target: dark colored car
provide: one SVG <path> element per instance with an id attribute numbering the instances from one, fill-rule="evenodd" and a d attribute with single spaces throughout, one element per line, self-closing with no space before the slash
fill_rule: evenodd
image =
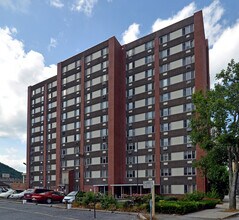
<path id="1" fill-rule="evenodd" d="M 25 192 L 24 197 L 23 199 L 28 201 L 32 201 L 32 196 L 36 194 L 47 192 L 52 191 L 52 190 L 41 188 L 38 188 L 34 189 L 28 189 L 26 193 Z"/>
<path id="2" fill-rule="evenodd" d="M 51 204 L 53 202 L 62 202 L 63 199 L 65 195 L 61 192 L 55 191 L 51 191 L 47 192 L 37 194 L 34 194 L 32 197 L 32 201 L 37 202 L 47 202 L 45 203 Z"/>

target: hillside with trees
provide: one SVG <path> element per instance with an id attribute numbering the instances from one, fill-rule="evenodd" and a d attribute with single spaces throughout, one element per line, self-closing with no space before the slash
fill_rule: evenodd
<path id="1" fill-rule="evenodd" d="M 0 162 L 0 178 L 1 178 L 3 173 L 10 174 L 10 178 L 14 178 L 21 179 L 22 177 L 22 173 L 4 164 Z"/>

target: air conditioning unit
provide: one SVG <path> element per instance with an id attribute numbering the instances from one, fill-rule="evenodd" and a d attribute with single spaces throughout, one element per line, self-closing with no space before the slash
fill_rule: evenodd
<path id="1" fill-rule="evenodd" d="M 128 153 L 131 154 L 132 152 L 132 150 L 128 150 Z"/>
<path id="2" fill-rule="evenodd" d="M 105 99 L 106 97 L 106 95 L 103 95 L 102 98 Z"/>
<path id="3" fill-rule="evenodd" d="M 106 138 L 106 136 L 103 136 L 102 139 L 105 140 Z"/>
<path id="4" fill-rule="evenodd" d="M 186 68 L 187 70 L 191 69 L 191 65 L 187 65 Z"/>

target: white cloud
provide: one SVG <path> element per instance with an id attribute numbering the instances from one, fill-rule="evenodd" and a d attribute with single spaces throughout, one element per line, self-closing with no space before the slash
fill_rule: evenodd
<path id="1" fill-rule="evenodd" d="M 64 5 L 61 0 L 50 0 L 50 5 L 57 8 L 61 8 L 65 6 Z"/>
<path id="2" fill-rule="evenodd" d="M 222 6 L 221 5 L 219 0 L 214 0 L 210 5 L 204 8 L 203 9 L 204 24 L 205 32 L 206 37 L 209 39 L 209 45 L 212 46 L 217 40 L 220 36 L 223 30 L 222 29 L 222 25 L 219 23 L 224 13 L 224 10 Z"/>
<path id="3" fill-rule="evenodd" d="M 92 13 L 92 11 L 95 5 L 97 4 L 98 0 L 75 0 L 75 3 L 72 5 L 71 9 L 74 11 L 82 12 L 86 14 L 88 16 L 90 16 Z"/>
<path id="4" fill-rule="evenodd" d="M 52 48 L 56 48 L 57 44 L 57 39 L 53 38 L 50 38 L 50 42 L 48 46 L 48 50 L 49 52 Z"/>
<path id="5" fill-rule="evenodd" d="M 11 29 L 7 28 L 0 28 L 0 67 L 2 74 L 1 73 L 0 90 L 0 122 L 0 137 L 8 137 L 20 139 L 25 142 L 26 134 L 27 89 L 27 87 L 37 83 L 56 74 L 56 65 L 53 65 L 46 67 L 44 63 L 44 59 L 43 55 L 35 51 L 25 52 L 23 43 L 15 38 L 14 33 L 16 33 L 16 28 Z"/>
<path id="6" fill-rule="evenodd" d="M 5 164 L 21 172 L 26 172 L 26 166 L 22 163 L 25 162 L 26 162 L 26 160 L 25 156 L 20 156 L 18 155 L 22 153 L 18 150 L 17 151 L 17 146 L 9 148 L 7 152 L 5 153 L 1 153 L 0 158 L 1 163 Z"/>
<path id="7" fill-rule="evenodd" d="M 227 65 L 230 61 L 231 59 L 235 59 L 235 62 L 239 62 L 239 55 L 238 51 L 239 45 L 239 19 L 234 25 L 225 29 L 224 29 L 222 33 L 209 52 L 210 65 L 211 75 L 211 86 L 213 82 L 214 83 L 216 73 L 219 73 L 222 69 L 226 69 Z"/>
<path id="8" fill-rule="evenodd" d="M 129 43 L 137 39 L 138 39 L 140 32 L 139 27 L 140 25 L 136 23 L 132 23 L 134 24 L 131 24 L 128 28 L 122 35 L 122 43 L 125 44 Z"/>
<path id="9" fill-rule="evenodd" d="M 0 7 L 2 7 L 6 9 L 11 9 L 9 10 L 15 11 L 26 12 L 31 2 L 31 0 L 0 0 Z"/>
<path id="10" fill-rule="evenodd" d="M 193 14 L 196 10 L 196 6 L 194 2 L 193 2 L 185 7 L 175 15 L 166 19 L 164 19 L 158 18 L 154 23 L 152 26 L 152 32 L 154 32 L 163 28 L 179 21 L 193 15 Z"/>

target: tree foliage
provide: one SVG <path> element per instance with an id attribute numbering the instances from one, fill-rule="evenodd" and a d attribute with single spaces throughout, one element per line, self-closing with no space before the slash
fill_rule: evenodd
<path id="1" fill-rule="evenodd" d="M 236 192 L 238 173 L 239 168 L 238 164 L 239 160 L 239 63 L 235 63 L 235 61 L 231 60 L 226 69 L 217 74 L 216 77 L 217 82 L 213 89 L 204 93 L 200 92 L 195 93 L 193 97 L 193 101 L 195 108 L 194 116 L 191 122 L 192 131 L 191 134 L 191 138 L 194 144 L 199 144 L 201 148 L 205 150 L 209 154 L 208 158 L 212 157 L 216 157 L 222 165 L 224 164 L 228 166 L 229 180 L 229 209 L 236 209 Z M 211 174 L 215 176 L 215 172 Z"/>

